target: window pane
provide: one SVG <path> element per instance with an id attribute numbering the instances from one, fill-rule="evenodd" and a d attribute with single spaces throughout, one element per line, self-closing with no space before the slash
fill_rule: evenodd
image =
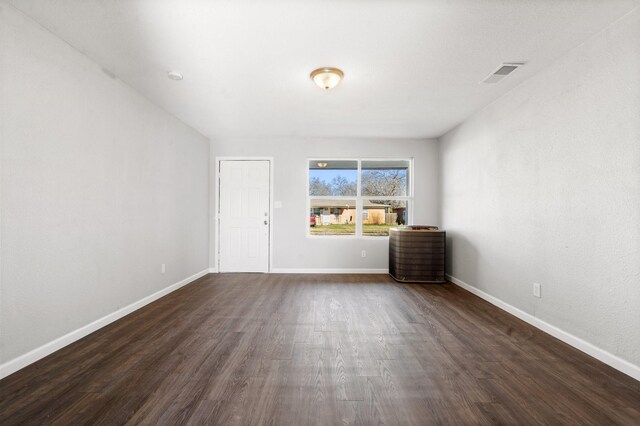
<path id="1" fill-rule="evenodd" d="M 406 160 L 372 160 L 372 161 L 362 161 L 362 195 L 369 196 L 407 196 L 409 193 L 409 171 L 410 161 Z"/>
<path id="2" fill-rule="evenodd" d="M 314 196 L 356 196 L 357 188 L 357 161 L 347 160 L 311 160 L 309 163 L 309 195 Z"/>
<path id="3" fill-rule="evenodd" d="M 351 200 L 339 199 L 311 199 L 310 208 L 310 235 L 355 235 L 356 207 L 356 201 L 352 199 Z"/>
<path id="4" fill-rule="evenodd" d="M 371 200 L 365 199 L 363 202 L 363 236 L 388 236 L 390 227 L 407 224 L 408 220 L 407 213 L 407 201 L 403 200 Z"/>

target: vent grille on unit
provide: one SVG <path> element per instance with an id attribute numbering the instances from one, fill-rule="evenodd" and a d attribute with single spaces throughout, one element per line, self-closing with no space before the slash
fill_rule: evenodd
<path id="1" fill-rule="evenodd" d="M 493 84 L 497 83 L 501 81 L 516 70 L 524 65 L 524 62 L 513 62 L 511 63 L 503 63 L 498 69 L 493 72 L 486 78 L 481 82 L 484 83 Z"/>

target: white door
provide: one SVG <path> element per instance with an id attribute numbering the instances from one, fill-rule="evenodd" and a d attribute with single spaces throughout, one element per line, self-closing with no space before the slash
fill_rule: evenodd
<path id="1" fill-rule="evenodd" d="M 268 272 L 269 268 L 270 188 L 270 162 L 265 160 L 255 161 L 233 160 L 224 160 L 220 162 L 219 176 L 220 180 L 219 197 L 219 228 L 220 232 L 219 251 L 219 272 Z"/>

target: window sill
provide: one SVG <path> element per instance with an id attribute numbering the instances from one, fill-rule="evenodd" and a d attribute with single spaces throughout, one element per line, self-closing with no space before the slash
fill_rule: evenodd
<path id="1" fill-rule="evenodd" d="M 308 234 L 305 236 L 309 239 L 325 239 L 348 240 L 388 240 L 389 236 L 371 236 L 339 235 L 312 235 Z"/>

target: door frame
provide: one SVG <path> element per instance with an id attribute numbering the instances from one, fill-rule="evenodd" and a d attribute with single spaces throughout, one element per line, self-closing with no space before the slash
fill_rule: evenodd
<path id="1" fill-rule="evenodd" d="M 267 273 L 271 273 L 273 269 L 273 208 L 274 202 L 273 198 L 274 190 L 274 157 L 261 157 L 215 156 L 214 191 L 213 221 L 214 223 L 214 245 L 215 271 L 220 272 L 220 210 L 219 200 L 220 194 L 220 165 L 221 161 L 267 161 L 269 164 L 269 229 L 268 236 L 269 240 L 268 253 L 268 266 Z"/>

